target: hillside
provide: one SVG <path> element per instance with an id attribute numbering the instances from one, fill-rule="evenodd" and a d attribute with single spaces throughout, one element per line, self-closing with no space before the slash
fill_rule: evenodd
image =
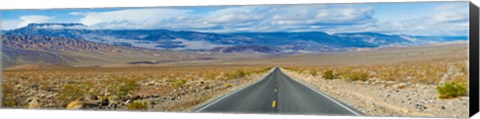
<path id="1" fill-rule="evenodd" d="M 4 69 L 7 70 L 33 70 L 38 69 L 36 70 L 52 69 L 65 69 L 72 68 L 71 66 L 67 65 L 60 65 L 56 64 L 58 65 L 52 64 L 27 64 L 23 65 L 14 66 Z"/>
<path id="2" fill-rule="evenodd" d="M 314 53 L 298 54 L 294 54 L 279 56 L 275 56 L 264 58 L 256 58 L 240 61 L 233 61 L 229 63 L 242 64 L 264 64 L 279 66 L 326 66 L 341 65 L 346 66 L 357 65 L 376 64 L 380 64 L 399 63 L 409 61 L 423 61 L 427 60 L 450 59 L 463 59 L 467 58 L 468 50 L 468 42 L 464 41 L 458 41 L 460 42 L 438 43 L 424 46 L 404 47 L 386 48 L 370 49 L 355 51 L 348 52 L 328 53 Z"/>
<path id="3" fill-rule="evenodd" d="M 75 39 L 82 39 L 98 43 L 103 43 L 112 45 L 132 47 L 138 47 L 152 49 L 172 50 L 193 51 L 208 51 L 217 48 L 237 46 L 241 46 L 254 45 L 271 49 L 278 49 L 280 53 L 294 53 L 317 52 L 347 51 L 352 49 L 361 48 L 372 48 L 398 46 L 410 46 L 461 40 L 467 40 L 467 36 L 421 36 L 399 35 L 391 35 L 373 32 L 343 33 L 329 34 L 322 32 L 258 32 L 236 33 L 209 33 L 193 31 L 178 31 L 162 29 L 141 30 L 135 29 L 110 30 L 108 29 L 88 29 L 85 25 L 77 23 L 47 23 L 43 24 L 30 24 L 25 27 L 4 32 L 5 35 L 38 36 L 65 37 Z"/>
<path id="4" fill-rule="evenodd" d="M 438 43 L 446 43 L 454 41 L 465 41 L 467 37 L 457 36 L 445 36 L 441 37 L 429 36 L 390 35 L 372 32 L 327 34 L 322 32 L 284 32 L 232 33 L 207 33 L 192 31 L 175 31 L 162 29 L 150 30 L 111 30 L 105 29 L 99 30 L 87 29 L 86 25 L 75 23 L 47 23 L 43 24 L 32 24 L 18 29 L 3 31 L 2 52 L 3 68 L 13 66 L 27 64 L 56 64 L 78 66 L 109 65 L 146 65 L 190 63 L 194 62 L 209 62 L 224 63 L 224 61 L 249 61 L 253 58 L 265 58 L 269 61 L 278 63 L 300 58 L 304 60 L 313 60 L 301 62 L 311 62 L 315 59 L 324 59 L 326 55 L 309 55 L 318 53 L 322 54 L 336 52 L 354 51 L 364 49 L 374 49 L 383 48 L 420 46 Z M 270 58 L 294 54 L 293 56 L 278 59 Z"/>
<path id="5" fill-rule="evenodd" d="M 220 47 L 216 47 L 210 50 L 211 52 L 226 53 L 277 53 L 281 50 L 277 49 L 276 49 L 269 47 L 264 46 L 250 45 L 241 45 L 243 46 L 238 46 Z"/>
<path id="6" fill-rule="evenodd" d="M 200 58 L 208 57 L 193 53 L 187 53 L 175 51 L 167 51 L 130 47 L 110 45 L 111 44 L 97 43 L 80 39 L 74 39 L 66 37 L 36 36 L 5 35 L 2 39 L 2 68 L 9 68 L 7 67 L 28 64 L 58 64 L 62 65 L 85 66 L 124 63 L 149 60 L 156 61 L 166 61 L 189 60 Z"/>

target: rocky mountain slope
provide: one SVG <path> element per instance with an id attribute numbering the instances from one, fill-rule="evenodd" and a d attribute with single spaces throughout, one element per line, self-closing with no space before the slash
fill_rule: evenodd
<path id="1" fill-rule="evenodd" d="M 48 23 L 44 24 L 30 24 L 25 27 L 8 31 L 4 31 L 4 35 L 39 36 L 64 37 L 75 39 L 82 39 L 94 42 L 99 43 L 132 47 L 137 47 L 153 49 L 179 50 L 196 51 L 208 51 L 220 47 L 255 45 L 263 47 L 268 47 L 272 49 L 279 49 L 279 52 L 284 53 L 322 52 L 337 51 L 344 51 L 349 49 L 362 48 L 373 48 L 395 46 L 403 46 L 420 45 L 439 42 L 445 42 L 459 40 L 467 40 L 467 36 L 420 36 L 398 35 L 390 35 L 372 32 L 350 33 L 329 34 L 322 32 L 261 32 L 239 33 L 207 33 L 192 31 L 177 31 L 161 29 L 145 30 L 126 29 L 122 30 L 96 29 L 89 29 L 84 25 L 76 23 Z"/>
<path id="2" fill-rule="evenodd" d="M 431 37 L 427 36 L 388 35 L 374 32 L 329 34 L 321 32 L 266 32 L 244 33 L 206 33 L 191 31 L 175 31 L 162 29 L 150 30 L 144 30 L 128 29 L 124 30 L 90 29 L 85 25 L 77 23 L 50 23 L 36 24 L 34 23 L 22 28 L 6 31 L 2 31 L 2 52 L 3 68 L 16 65 L 29 64 L 43 64 L 82 65 L 99 65 L 116 63 L 137 64 L 136 62 L 159 62 L 192 61 L 202 59 L 207 59 L 212 60 L 220 57 L 225 58 L 238 57 L 237 54 L 256 55 L 266 55 L 329 52 L 348 51 L 365 48 L 379 48 L 397 46 L 408 46 L 421 45 L 440 42 L 446 42 L 462 40 L 466 40 L 466 37 L 460 36 Z"/>
<path id="3" fill-rule="evenodd" d="M 244 45 L 240 46 L 236 46 L 222 47 L 217 47 L 210 50 L 211 52 L 228 53 L 277 53 L 281 50 L 277 49 L 276 49 L 269 47 L 264 46 L 250 45 Z"/>
<path id="4" fill-rule="evenodd" d="M 191 60 L 204 57 L 198 54 L 180 52 L 176 51 L 168 51 L 147 49 L 143 48 L 120 46 L 102 43 L 93 42 L 81 39 L 77 39 L 61 36 L 43 36 L 25 35 L 27 36 L 19 35 L 2 35 L 2 68 L 7 68 L 11 66 L 15 66 L 27 64 L 46 64 L 69 65 L 87 66 L 120 63 L 125 63 L 137 61 L 164 61 L 187 60 Z"/>

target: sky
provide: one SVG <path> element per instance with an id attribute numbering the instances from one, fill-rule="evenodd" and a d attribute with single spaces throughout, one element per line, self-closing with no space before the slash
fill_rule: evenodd
<path id="1" fill-rule="evenodd" d="M 414 3 L 385 3 L 327 4 L 283 5 L 236 6 L 201 6 L 177 7 L 121 8 L 66 9 L 19 10 L 6 10 L 1 12 L 1 24 L 0 28 L 3 30 L 9 30 L 23 27 L 31 23 L 81 23 L 87 26 L 88 29 L 158 29 L 181 30 L 222 33 L 247 32 L 290 32 L 319 31 L 328 33 L 367 32 L 378 32 L 388 34 L 423 35 L 432 36 L 445 35 L 468 36 L 468 2 L 416 2 Z"/>

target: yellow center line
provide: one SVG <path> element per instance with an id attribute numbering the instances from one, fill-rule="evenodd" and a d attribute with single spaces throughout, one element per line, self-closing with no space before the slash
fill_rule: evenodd
<path id="1" fill-rule="evenodd" d="M 276 104 L 276 101 L 274 99 L 272 102 L 272 108 L 275 108 Z"/>

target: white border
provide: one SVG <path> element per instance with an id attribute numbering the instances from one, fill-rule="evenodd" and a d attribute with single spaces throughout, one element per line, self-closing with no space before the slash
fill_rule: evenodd
<path id="1" fill-rule="evenodd" d="M 418 2 L 425 1 L 423 2 L 432 1 L 467 1 L 465 0 L 280 0 L 282 1 L 276 0 L 0 0 L 0 9 L 37 9 L 60 8 L 91 8 L 114 7 L 144 7 L 167 6 L 194 6 L 217 5 L 247 5 L 270 4 L 297 4 L 320 3 L 354 3 L 377 2 Z"/>
<path id="2" fill-rule="evenodd" d="M 40 9 L 63 8 L 93 8 L 116 7 L 144 7 L 167 6 L 194 6 L 217 5 L 247 5 L 270 4 L 297 4 L 320 3 L 343 3 L 388 2 L 417 2 L 422 1 L 426 2 L 431 0 L 327 0 L 285 0 L 281 1 L 275 0 L 0 0 L 0 10 L 17 9 Z M 360 117 L 332 116 L 290 115 L 241 114 L 197 113 L 177 113 L 155 112 L 134 112 L 102 111 L 79 111 L 57 110 L 36 110 L 14 109 L 0 109 L 0 118 L 4 119 L 17 118 L 33 118 L 66 119 L 95 119 L 99 118 L 104 119 L 132 119 L 155 118 L 164 118 L 187 119 L 251 119 L 265 118 L 278 119 L 316 119 L 320 118 L 343 119 L 356 119 Z M 365 119 L 388 118 L 387 117 L 361 117 Z M 475 4 L 480 5 L 480 0 L 472 0 Z M 453 0 L 432 0 L 434 1 L 451 1 Z M 478 114 L 472 118 L 480 118 L 479 114 Z M 389 117 L 391 119 L 399 119 L 399 117 Z"/>

